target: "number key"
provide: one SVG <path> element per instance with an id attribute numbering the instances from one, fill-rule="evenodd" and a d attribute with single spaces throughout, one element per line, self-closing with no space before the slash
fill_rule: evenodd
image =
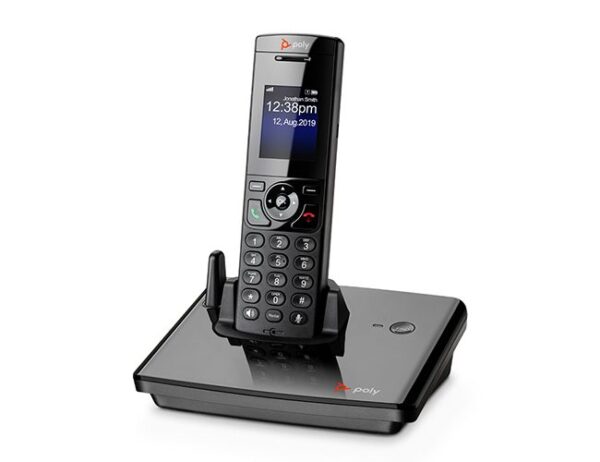
<path id="1" fill-rule="evenodd" d="M 244 258 L 245 263 L 249 266 L 260 266 L 263 260 L 263 257 L 261 253 L 257 252 L 250 251 L 245 253 Z"/>
<path id="2" fill-rule="evenodd" d="M 294 261 L 294 265 L 296 269 L 306 271 L 311 270 L 314 266 L 315 262 L 314 261 L 311 257 L 305 256 L 297 256 Z"/>
<path id="3" fill-rule="evenodd" d="M 295 246 L 297 250 L 309 252 L 315 249 L 316 245 L 316 244 L 315 240 L 309 237 L 300 237 L 302 238 L 298 238 L 295 242 Z"/>
<path id="4" fill-rule="evenodd" d="M 278 291 L 268 291 L 265 298 L 267 303 L 270 305 L 278 306 L 282 305 L 285 301 L 285 296 L 282 292 Z"/>
<path id="5" fill-rule="evenodd" d="M 269 242 L 271 247 L 272 248 L 276 250 L 282 250 L 286 249 L 289 245 L 289 240 L 286 236 L 282 235 L 274 235 L 270 238 Z"/>
<path id="6" fill-rule="evenodd" d="M 269 266 L 273 267 L 274 268 L 283 268 L 287 266 L 288 260 L 285 254 L 270 254 L 268 260 Z"/>
<path id="7" fill-rule="evenodd" d="M 293 282 L 294 287 L 298 288 L 299 289 L 309 289 L 311 288 L 313 284 L 313 280 L 310 276 L 306 275 L 296 275 L 293 279 L 292 284 Z"/>
<path id="8" fill-rule="evenodd" d="M 283 273 L 271 272 L 270 274 L 269 272 L 267 279 L 267 283 L 271 286 L 276 287 L 280 287 L 285 285 L 287 280 L 285 275 Z"/>
<path id="9" fill-rule="evenodd" d="M 264 242 L 264 238 L 261 234 L 257 233 L 250 233 L 246 236 L 245 241 L 247 246 L 253 248 L 259 248 L 263 246 Z"/>
<path id="10" fill-rule="evenodd" d="M 251 270 L 245 270 L 242 277 L 244 282 L 249 285 L 256 285 L 260 283 L 261 279 L 262 279 L 261 274 L 259 271 Z"/>

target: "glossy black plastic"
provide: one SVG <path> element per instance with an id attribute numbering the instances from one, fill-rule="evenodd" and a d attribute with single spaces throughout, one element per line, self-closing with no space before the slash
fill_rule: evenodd
<path id="1" fill-rule="evenodd" d="M 220 304 L 224 285 L 226 281 L 226 276 L 225 257 L 223 252 L 217 250 L 211 253 L 209 257 L 207 279 L 205 305 L 208 307 L 212 307 L 217 308 Z"/>
<path id="2" fill-rule="evenodd" d="M 243 220 L 240 253 L 240 270 L 236 305 L 240 309 L 234 313 L 233 325 L 236 331 L 259 335 L 270 329 L 290 338 L 309 339 L 320 334 L 325 314 L 320 308 L 325 305 L 328 287 L 328 274 L 339 113 L 341 94 L 341 80 L 344 44 L 337 38 L 290 34 L 257 36 L 255 52 L 245 188 Z M 318 90 L 319 110 L 316 154 L 313 160 L 300 159 L 293 156 L 286 158 L 260 157 L 265 90 L 267 86 L 295 87 Z M 268 247 L 269 239 L 280 233 L 286 235 L 292 245 L 280 251 Z M 299 252 L 292 243 L 299 237 L 309 237 L 316 242 L 316 248 L 310 252 Z M 307 255 L 316 262 L 310 270 L 300 271 L 294 268 L 293 259 Z M 274 191 L 280 189 L 286 194 L 291 204 L 287 209 L 277 210 Z M 313 302 L 299 311 L 293 311 L 290 300 L 297 293 Z M 269 285 L 268 274 L 275 271 L 284 273 L 286 284 L 280 288 Z M 245 238 L 252 233 L 261 233 L 265 239 L 265 245 L 259 248 L 248 246 Z M 312 283 L 304 290 L 297 290 L 291 282 L 299 275 Z M 243 276 L 247 271 L 259 271 L 261 280 L 255 284 L 246 282 Z M 287 260 L 279 268 L 269 264 L 271 260 L 282 254 Z M 268 318 L 268 313 L 281 306 L 282 318 Z M 265 184 L 265 189 L 258 190 L 251 185 Z M 305 187 L 314 188 L 315 193 L 305 193 Z M 293 322 L 300 314 L 303 318 L 303 322 Z M 244 310 L 250 310 L 253 316 L 244 316 Z M 274 296 L 278 304 L 271 304 Z"/>
<path id="3" fill-rule="evenodd" d="M 328 281 L 326 292 L 321 302 L 323 306 L 318 309 L 322 314 L 315 334 L 309 338 L 296 338 L 290 332 L 284 330 L 287 323 L 267 324 L 261 335 L 241 331 L 236 327 L 235 315 L 238 310 L 236 293 L 238 293 L 238 278 L 225 279 L 225 257 L 221 251 L 215 251 L 210 254 L 208 263 L 206 296 L 203 303 L 206 308 L 210 309 L 210 318 L 213 325 L 213 329 L 216 334 L 229 339 L 248 340 L 300 345 L 317 345 L 337 343 L 344 344 L 344 332 L 349 318 L 349 314 L 346 304 L 338 286 L 334 281 Z M 294 309 L 287 306 L 280 309 L 288 315 Z M 307 310 L 299 309 L 303 312 Z"/>
<path id="4" fill-rule="evenodd" d="M 449 374 L 454 351 L 466 327 L 467 310 L 460 300 L 453 298 L 350 287 L 340 287 L 351 314 L 345 333 L 344 352 L 334 350 L 334 344 L 312 347 L 250 341 L 233 341 L 213 334 L 211 318 L 215 310 L 204 308 L 204 295 L 200 296 L 133 374 L 137 390 L 151 394 L 156 404 L 163 407 L 263 420 L 384 433 L 395 433 L 406 423 L 416 420 L 429 397 Z M 393 333 L 389 328 L 398 321 L 414 324 L 414 331 L 403 334 Z"/>

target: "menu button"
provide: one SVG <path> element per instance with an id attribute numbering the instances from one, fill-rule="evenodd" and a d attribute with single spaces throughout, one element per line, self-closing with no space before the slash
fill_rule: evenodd
<path id="1" fill-rule="evenodd" d="M 249 184 L 249 190 L 252 191 L 256 191 L 261 192 L 265 190 L 265 183 L 260 181 L 251 181 Z"/>

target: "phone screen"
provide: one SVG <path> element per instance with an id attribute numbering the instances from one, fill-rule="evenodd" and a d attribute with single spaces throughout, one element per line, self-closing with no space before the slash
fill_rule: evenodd
<path id="1" fill-rule="evenodd" d="M 319 116 L 319 97 L 317 89 L 288 86 L 282 86 L 266 85 L 264 91 L 261 135 L 259 156 L 263 158 L 272 158 L 305 161 L 311 161 L 315 159 L 317 151 Z"/>

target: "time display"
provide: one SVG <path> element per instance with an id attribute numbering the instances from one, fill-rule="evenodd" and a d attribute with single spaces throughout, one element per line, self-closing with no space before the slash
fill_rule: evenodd
<path id="1" fill-rule="evenodd" d="M 314 160 L 317 149 L 318 115 L 319 103 L 318 90 L 299 87 L 283 86 L 271 86 L 265 86 L 260 149 L 260 157 L 300 160 Z"/>
<path id="2" fill-rule="evenodd" d="M 317 106 L 309 104 L 301 104 L 297 102 L 285 101 L 275 101 L 267 100 L 266 105 L 267 111 L 272 112 L 280 112 L 298 114 L 300 115 L 305 114 L 317 114 Z"/>

